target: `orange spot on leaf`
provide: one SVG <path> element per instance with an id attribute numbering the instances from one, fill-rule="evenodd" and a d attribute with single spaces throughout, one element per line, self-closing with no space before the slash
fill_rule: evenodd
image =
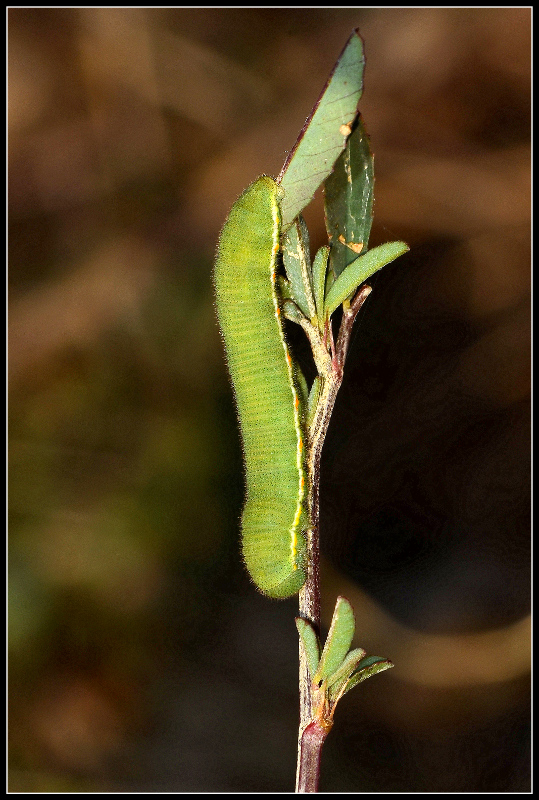
<path id="1" fill-rule="evenodd" d="M 363 242 L 347 242 L 341 233 L 338 238 L 339 242 L 347 247 L 355 253 L 358 254 L 362 251 L 363 247 Z"/>

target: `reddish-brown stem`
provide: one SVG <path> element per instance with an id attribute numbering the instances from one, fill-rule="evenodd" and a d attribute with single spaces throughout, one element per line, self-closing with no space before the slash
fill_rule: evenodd
<path id="1" fill-rule="evenodd" d="M 336 345 L 331 337 L 331 357 L 327 348 L 327 327 L 319 343 L 312 341 L 313 351 L 318 353 L 317 365 L 326 365 L 321 375 L 322 387 L 316 412 L 309 430 L 308 474 L 309 486 L 308 503 L 311 526 L 307 533 L 307 579 L 299 594 L 299 616 L 308 621 L 320 634 L 320 611 L 319 496 L 321 453 L 337 394 L 342 382 L 344 364 L 354 321 L 371 290 L 369 286 L 364 286 L 357 293 L 349 307 L 344 310 Z M 317 791 L 321 748 L 332 723 L 315 717 L 316 709 L 313 700 L 313 690 L 303 647 L 300 641 L 299 654 L 300 721 L 298 744 L 298 758 L 296 778 L 296 792 L 308 793 Z M 306 331 L 311 339 L 314 335 L 313 330 L 310 326 Z"/>
<path id="2" fill-rule="evenodd" d="M 372 290 L 370 286 L 366 285 L 360 288 L 354 297 L 348 309 L 344 311 L 339 331 L 336 348 L 335 356 L 342 371 L 345 362 L 350 338 L 354 321 L 362 306 Z"/>
<path id="3" fill-rule="evenodd" d="M 303 733 L 301 739 L 299 767 L 298 772 L 297 793 L 314 793 L 318 791 L 318 787 L 320 771 L 320 762 L 322 746 L 329 732 L 330 728 L 323 725 L 318 720 L 314 720 L 307 725 Z"/>

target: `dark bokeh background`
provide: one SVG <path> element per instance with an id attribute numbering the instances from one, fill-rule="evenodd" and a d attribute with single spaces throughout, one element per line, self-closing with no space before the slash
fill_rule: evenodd
<path id="1" fill-rule="evenodd" d="M 530 220 L 530 9 L 84 9 L 10 9 L 9 14 L 9 502 L 10 788 L 14 791 L 290 791 L 294 784 L 297 716 L 295 601 L 272 602 L 255 593 L 240 563 L 237 526 L 244 489 L 237 424 L 212 302 L 211 269 L 218 230 L 237 195 L 260 173 L 276 174 L 352 29 L 358 26 L 366 44 L 367 63 L 361 108 L 376 156 L 376 204 L 371 244 L 404 238 L 411 253 L 378 274 L 356 331 L 323 457 L 322 508 L 325 622 L 339 593 L 351 598 L 357 614 L 358 646 L 394 660 L 396 668 L 362 685 L 342 701 L 323 755 L 322 791 L 512 792 L 529 790 Z M 320 200 L 307 213 L 313 248 L 325 242 Z"/>

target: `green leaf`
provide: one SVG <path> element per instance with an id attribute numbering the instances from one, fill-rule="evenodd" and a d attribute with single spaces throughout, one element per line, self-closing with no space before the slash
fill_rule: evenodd
<path id="1" fill-rule="evenodd" d="M 353 610 L 349 602 L 343 597 L 338 596 L 330 628 L 315 676 L 312 681 L 320 681 L 328 678 L 339 669 L 350 647 L 354 635 L 355 621 Z"/>
<path id="2" fill-rule="evenodd" d="M 298 324 L 301 324 L 301 322 L 304 318 L 304 316 L 294 301 L 287 299 L 282 303 L 282 311 L 285 318 L 289 320 Z"/>
<path id="3" fill-rule="evenodd" d="M 301 214 L 294 222 L 282 238 L 282 245 L 283 262 L 290 286 L 292 298 L 303 312 L 306 317 L 311 318 L 315 313 L 315 306 L 311 288 L 310 267 L 309 237 L 307 227 Z"/>
<path id="4" fill-rule="evenodd" d="M 279 275 L 277 277 L 277 284 L 279 296 L 281 301 L 292 300 L 292 291 L 289 282 L 283 276 Z"/>
<path id="5" fill-rule="evenodd" d="M 344 300 L 354 293 L 358 286 L 377 271 L 409 250 L 409 246 L 403 242 L 398 241 L 384 244 L 369 250 L 366 254 L 355 259 L 337 278 L 326 296 L 325 307 L 325 314 L 331 315 Z"/>
<path id="6" fill-rule="evenodd" d="M 358 255 L 367 253 L 372 220 L 374 173 L 374 159 L 370 148 L 369 139 L 359 115 L 355 127 L 347 142 L 345 149 L 336 162 L 334 170 L 326 180 L 324 188 L 326 227 L 331 247 L 331 266 L 337 278 Z"/>
<path id="7" fill-rule="evenodd" d="M 324 246 L 317 251 L 313 264 L 312 272 L 314 296 L 320 331 L 323 330 L 324 318 L 324 297 L 328 258 L 330 247 Z"/>
<path id="8" fill-rule="evenodd" d="M 285 191 L 285 196 L 281 204 L 282 227 L 285 231 L 295 218 L 311 200 L 316 190 L 329 175 L 337 159 L 345 146 L 347 137 L 350 133 L 363 87 L 363 72 L 364 64 L 363 43 L 356 29 L 348 41 L 332 72 L 320 97 L 314 107 L 285 163 L 277 181 Z"/>
<path id="9" fill-rule="evenodd" d="M 366 654 L 365 649 L 358 648 L 350 651 L 344 659 L 337 671 L 328 678 L 328 684 L 330 697 L 330 701 L 333 702 L 340 692 L 345 683 L 349 680 L 352 674 L 355 670 L 359 662 L 364 658 Z"/>
<path id="10" fill-rule="evenodd" d="M 395 665 L 389 660 L 375 656 L 371 656 L 362 660 L 358 665 L 356 670 L 352 675 L 347 683 L 343 694 L 346 694 L 351 689 L 368 678 L 378 673 L 391 668 Z"/>
<path id="11" fill-rule="evenodd" d="M 309 429 L 312 423 L 318 402 L 321 390 L 321 378 L 317 375 L 314 379 L 308 398 L 307 411 L 307 429 Z"/>
<path id="12" fill-rule="evenodd" d="M 325 285 L 325 289 L 324 296 L 327 297 L 336 279 L 336 277 L 333 271 L 330 266 L 328 267 Z"/>
<path id="13" fill-rule="evenodd" d="M 312 677 L 315 673 L 319 662 L 320 654 L 320 643 L 317 635 L 311 624 L 306 620 L 302 618 L 296 618 L 296 626 L 305 651 L 309 672 Z"/>

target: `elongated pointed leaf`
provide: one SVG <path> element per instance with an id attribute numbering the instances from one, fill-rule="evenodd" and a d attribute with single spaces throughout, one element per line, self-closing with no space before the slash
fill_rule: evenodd
<path id="1" fill-rule="evenodd" d="M 311 200 L 316 190 L 329 175 L 337 159 L 345 146 L 347 137 L 350 133 L 363 87 L 364 54 L 362 41 L 356 29 L 352 34 L 339 58 L 321 95 L 314 107 L 285 163 L 277 181 L 286 192 L 281 205 L 283 231 L 287 229 L 294 219 Z"/>
<path id="2" fill-rule="evenodd" d="M 336 603 L 330 628 L 315 676 L 313 680 L 320 681 L 330 677 L 341 665 L 350 647 L 354 635 L 355 621 L 353 610 L 349 602 L 344 597 L 338 597 Z"/>
<path id="3" fill-rule="evenodd" d="M 326 277 L 325 290 L 325 297 L 327 297 L 335 281 L 336 277 L 332 270 L 328 269 Z M 326 313 L 324 309 L 324 314 Z"/>
<path id="4" fill-rule="evenodd" d="M 309 247 L 309 239 L 307 227 L 300 214 L 282 238 L 282 250 L 284 267 L 289 281 L 292 298 L 308 319 L 315 315 L 315 307 L 311 284 L 310 256 Z"/>
<path id="5" fill-rule="evenodd" d="M 343 693 L 344 695 L 351 689 L 368 678 L 380 672 L 384 671 L 393 667 L 394 665 L 391 661 L 374 656 L 372 656 L 365 659 L 357 665 L 358 667 L 349 680 Z"/>
<path id="6" fill-rule="evenodd" d="M 362 648 L 357 648 L 349 651 L 336 672 L 329 676 L 327 680 L 328 686 L 332 686 L 340 681 L 344 678 L 349 679 L 354 671 L 355 672 L 360 662 L 365 659 L 366 651 Z"/>
<path id="7" fill-rule="evenodd" d="M 331 247 L 331 268 L 337 277 L 359 255 L 367 252 L 372 220 L 374 173 L 374 160 L 370 147 L 369 139 L 359 114 L 352 133 L 343 152 L 339 157 L 332 172 L 326 180 L 324 188 L 326 227 Z"/>
<path id="8" fill-rule="evenodd" d="M 308 398 L 307 417 L 307 429 L 309 429 L 312 423 L 320 395 L 321 389 L 321 378 L 317 375 L 314 379 Z"/>
<path id="9" fill-rule="evenodd" d="M 287 299 L 283 302 L 282 311 L 285 318 L 300 325 L 304 317 L 304 316 L 294 301 Z"/>
<path id="10" fill-rule="evenodd" d="M 312 677 L 315 673 L 319 662 L 320 654 L 320 643 L 317 635 L 311 624 L 306 620 L 302 618 L 296 618 L 296 626 L 305 651 L 309 672 Z"/>
<path id="11" fill-rule="evenodd" d="M 289 300 L 293 300 L 290 284 L 282 275 L 277 275 L 277 282 L 278 290 L 280 297 L 281 301 Z"/>
<path id="12" fill-rule="evenodd" d="M 357 648 L 349 652 L 341 664 L 338 670 L 328 678 L 328 684 L 330 696 L 330 701 L 333 702 L 340 692 L 344 685 L 350 678 L 357 667 L 358 663 L 365 657 L 366 653 L 362 648 Z"/>
<path id="13" fill-rule="evenodd" d="M 317 316 L 318 316 L 320 329 L 323 329 L 324 316 L 324 297 L 329 247 L 323 246 L 318 250 L 314 259 L 312 270 L 313 286 Z"/>
<path id="14" fill-rule="evenodd" d="M 406 243 L 398 241 L 384 244 L 370 250 L 366 254 L 355 259 L 341 274 L 335 281 L 328 293 L 325 302 L 325 313 L 331 315 L 343 301 L 356 291 L 359 285 L 377 271 L 410 249 Z"/>

